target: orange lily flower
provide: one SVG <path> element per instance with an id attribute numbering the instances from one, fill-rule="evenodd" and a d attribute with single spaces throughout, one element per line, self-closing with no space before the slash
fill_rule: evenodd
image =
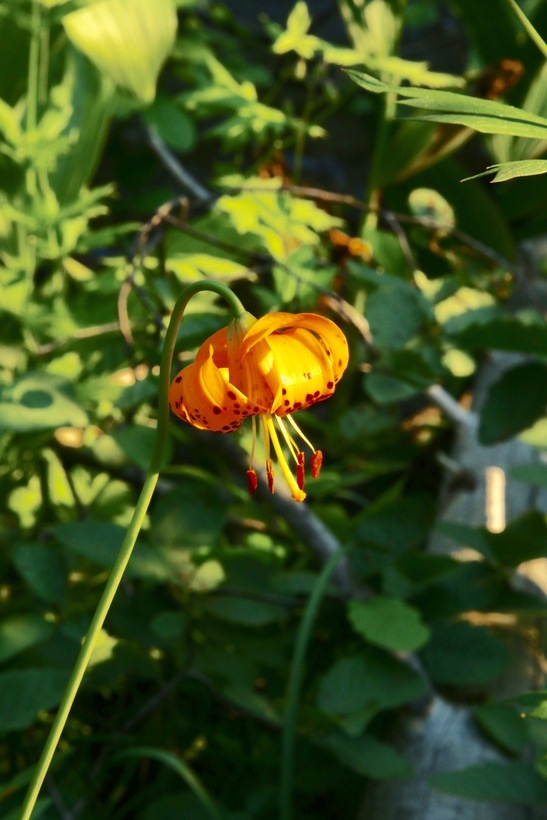
<path id="1" fill-rule="evenodd" d="M 257 477 L 253 465 L 256 436 L 256 416 L 260 418 L 266 457 L 266 466 L 269 489 L 273 493 L 274 477 L 270 450 L 272 446 L 295 501 L 303 501 L 306 496 L 304 489 L 305 457 L 293 437 L 293 430 L 311 450 L 311 474 L 315 479 L 319 474 L 323 454 L 314 448 L 292 418 L 293 413 L 328 398 L 348 365 L 348 345 L 345 337 L 339 328 L 327 318 L 309 313 L 295 314 L 276 312 L 256 320 L 251 314 L 245 313 L 211 336 L 200 346 L 193 363 L 183 369 L 172 382 L 169 395 L 170 408 L 175 415 L 196 428 L 227 433 L 236 430 L 247 417 L 252 417 L 253 433 L 249 468 L 247 472 L 249 491 L 254 494 L 257 488 Z M 283 439 L 295 463 L 296 478 L 290 469 L 274 424 L 274 416 Z"/>

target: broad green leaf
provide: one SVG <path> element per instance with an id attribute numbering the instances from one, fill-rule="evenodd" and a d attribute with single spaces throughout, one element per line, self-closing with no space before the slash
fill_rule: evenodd
<path id="1" fill-rule="evenodd" d="M 363 513 L 355 523 L 355 528 L 351 537 L 352 542 L 359 544 L 368 543 L 387 548 L 395 553 L 400 553 L 420 543 L 429 531 L 433 518 L 434 512 L 429 498 L 425 496 L 399 497 L 378 502 Z"/>
<path id="2" fill-rule="evenodd" d="M 415 395 L 423 390 L 422 385 L 414 385 L 407 381 L 392 375 L 371 371 L 365 378 L 365 388 L 368 394 L 373 400 L 379 404 L 390 404 L 401 401 Z"/>
<path id="3" fill-rule="evenodd" d="M 398 599 L 379 596 L 369 601 L 351 601 L 348 605 L 348 618 L 354 630 L 368 641 L 388 650 L 412 652 L 422 647 L 428 640 L 430 633 L 428 628 L 423 624 L 419 611 L 413 607 Z"/>
<path id="4" fill-rule="evenodd" d="M 317 701 L 319 709 L 327 714 L 343 717 L 369 710 L 376 711 L 401 705 L 425 694 L 425 685 L 421 678 L 407 666 L 379 650 L 371 648 L 357 654 L 336 660 L 320 681 Z"/>
<path id="5" fill-rule="evenodd" d="M 151 534 L 154 542 L 165 546 L 178 547 L 185 549 L 216 546 L 226 523 L 227 510 L 225 505 L 217 492 L 213 492 L 207 483 L 186 480 L 170 493 L 159 500 L 153 512 Z"/>
<path id="6" fill-rule="evenodd" d="M 26 728 L 32 724 L 40 712 L 56 707 L 59 703 L 68 680 L 68 671 L 45 668 L 30 668 L 6 671 L 0 674 L 0 733 L 11 731 L 19 731 Z"/>
<path id="7" fill-rule="evenodd" d="M 547 781 L 529 765 L 521 761 L 512 761 L 508 763 L 487 763 L 456 771 L 436 774 L 429 778 L 429 783 L 435 788 L 447 793 L 471 800 L 480 800 L 521 805 L 542 805 L 547 803 Z"/>
<path id="8" fill-rule="evenodd" d="M 490 388 L 481 411 L 478 435 L 481 443 L 487 445 L 506 440 L 529 428 L 544 415 L 547 404 L 547 366 L 541 362 L 531 361 L 513 367 L 505 371 Z"/>
<path id="9" fill-rule="evenodd" d="M 150 128 L 154 130 L 165 143 L 176 151 L 185 152 L 191 150 L 195 144 L 196 134 L 194 122 L 183 110 L 166 97 L 155 100 L 152 104 L 143 114 L 143 118 Z"/>
<path id="10" fill-rule="evenodd" d="M 5 661 L 32 646 L 46 641 L 53 631 L 53 623 L 39 616 L 28 613 L 21 615 L 12 616 L 0 621 L 0 663 Z"/>
<path id="11" fill-rule="evenodd" d="M 173 0 L 155 0 L 154 4 L 146 0 L 100 0 L 66 15 L 63 19 L 65 30 L 73 45 L 82 52 L 103 72 L 112 78 L 116 84 L 130 91 L 143 102 L 148 103 L 154 100 L 157 76 L 175 41 L 177 26 L 176 8 Z"/>
<path id="12" fill-rule="evenodd" d="M 13 547 L 12 558 L 15 567 L 33 593 L 46 602 L 60 608 L 64 605 L 67 586 L 67 569 L 59 554 L 54 548 L 42 543 L 26 542 L 19 542 Z"/>
<path id="13" fill-rule="evenodd" d="M 484 537 L 494 558 L 501 566 L 513 568 L 526 561 L 541 557 L 547 557 L 547 525 L 544 514 L 532 510 L 509 522 L 503 531 L 496 533 L 484 532 Z"/>
<path id="14" fill-rule="evenodd" d="M 526 322 L 521 319 L 505 316 L 474 324 L 468 324 L 456 334 L 458 344 L 471 350 L 494 349 L 541 355 L 547 355 L 547 325 L 542 321 Z"/>
<path id="15" fill-rule="evenodd" d="M 409 762 L 397 752 L 393 746 L 380 741 L 369 733 L 357 738 L 352 738 L 340 732 L 333 732 L 320 741 L 322 746 L 332 752 L 339 761 L 360 775 L 376 779 L 409 778 L 412 773 L 412 768 Z"/>
<path id="16" fill-rule="evenodd" d="M 368 321 L 376 346 L 391 348 L 400 348 L 418 334 L 424 323 L 426 312 L 426 304 L 419 292 L 402 284 L 393 286 L 387 285 L 379 288 L 368 296 L 365 309 L 365 316 Z"/>
<path id="17" fill-rule="evenodd" d="M 542 487 L 547 487 L 547 464 L 540 462 L 534 462 L 534 463 L 518 465 L 510 471 L 510 478 L 537 486 Z"/>
<path id="18" fill-rule="evenodd" d="M 87 414 L 70 398 L 71 384 L 61 377 L 42 371 L 43 372 L 27 373 L 16 380 L 13 385 L 0 390 L 0 431 L 5 430 L 16 432 L 25 432 L 51 429 L 65 425 L 80 426 L 87 426 Z"/>
<path id="19" fill-rule="evenodd" d="M 530 736 L 527 725 L 521 713 L 514 704 L 507 702 L 491 702 L 474 708 L 474 716 L 481 728 L 497 743 L 511 753 L 516 754 L 522 753 L 530 741 Z"/>
<path id="20" fill-rule="evenodd" d="M 247 599 L 243 597 L 232 596 L 228 597 L 218 597 L 214 593 L 203 601 L 202 606 L 204 610 L 218 618 L 231 623 L 252 627 L 262 627 L 285 618 L 285 612 L 281 607 L 261 601 Z"/>
<path id="21" fill-rule="evenodd" d="M 421 653 L 427 669 L 433 680 L 439 684 L 468 686 L 487 683 L 500 675 L 506 667 L 509 660 L 509 655 L 504 645 L 484 628 L 470 625 L 464 622 L 438 624 L 433 628 L 432 637 Z"/>
<path id="22" fill-rule="evenodd" d="M 109 568 L 113 565 L 119 552 L 126 531 L 124 527 L 105 521 L 86 520 L 61 524 L 53 528 L 53 532 L 60 543 L 76 554 L 95 564 Z M 136 545 L 126 572 L 131 577 L 141 577 L 160 582 L 168 579 L 174 582 L 183 580 L 177 576 L 180 572 L 191 570 L 187 560 L 183 561 L 183 570 L 176 558 L 184 559 L 183 554 L 173 554 L 157 545 L 152 546 L 141 539 Z"/>

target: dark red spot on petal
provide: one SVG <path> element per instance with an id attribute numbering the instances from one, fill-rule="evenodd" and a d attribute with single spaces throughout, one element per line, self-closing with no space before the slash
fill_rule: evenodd
<path id="1" fill-rule="evenodd" d="M 334 383 L 331 381 L 330 380 L 327 384 L 327 389 L 332 390 L 334 386 Z"/>
<path id="2" fill-rule="evenodd" d="M 230 399 L 234 400 L 238 397 L 236 395 L 233 391 L 229 391 L 228 390 L 227 395 Z"/>
<path id="3" fill-rule="evenodd" d="M 218 415 L 222 412 L 220 407 L 218 406 L 214 406 L 213 409 L 213 413 L 216 415 Z"/>

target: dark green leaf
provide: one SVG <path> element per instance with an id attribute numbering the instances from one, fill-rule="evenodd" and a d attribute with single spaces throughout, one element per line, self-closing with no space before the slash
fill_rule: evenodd
<path id="1" fill-rule="evenodd" d="M 6 671 L 0 675 L 0 732 L 23 730 L 32 724 L 39 712 L 52 708 L 58 705 L 68 680 L 68 672 L 52 669 L 34 668 L 30 669 Z"/>
<path id="2" fill-rule="evenodd" d="M 370 649 L 356 655 L 338 659 L 321 679 L 318 696 L 318 707 L 327 714 L 344 716 L 370 709 L 379 710 L 396 706 L 413 700 L 423 695 L 425 691 L 425 685 L 418 675 L 412 671 L 404 664 L 378 650 Z"/>
<path id="3" fill-rule="evenodd" d="M 490 348 L 494 349 L 541 355 L 547 355 L 547 327 L 544 322 L 526 323 L 515 318 L 504 317 L 478 324 L 469 324 L 456 334 L 458 344 L 471 350 L 486 349 Z"/>
<path id="4" fill-rule="evenodd" d="M 525 362 L 506 371 L 490 388 L 481 413 L 478 435 L 481 443 L 487 445 L 505 440 L 532 426 L 544 414 L 547 403 L 547 365 L 539 362 Z"/>
<path id="5" fill-rule="evenodd" d="M 321 741 L 321 745 L 330 750 L 341 763 L 363 776 L 378 779 L 407 778 L 412 775 L 412 768 L 408 761 L 403 757 L 391 746 L 378 740 L 374 736 L 366 734 L 358 738 L 351 738 L 339 732 L 334 732 Z"/>
<path id="6" fill-rule="evenodd" d="M 503 702 L 497 703 L 493 702 L 481 706 L 475 707 L 474 712 L 475 718 L 483 730 L 492 737 L 495 742 L 514 754 L 522 752 L 530 741 L 530 737 L 527 725 L 521 714 L 514 704 Z"/>
<path id="7" fill-rule="evenodd" d="M 395 651 L 414 651 L 422 647 L 427 641 L 429 637 L 429 630 L 422 622 L 419 611 L 397 598 L 377 597 L 369 601 L 351 601 L 348 605 L 348 616 L 353 629 L 368 641 L 383 648 Z"/>
<path id="8" fill-rule="evenodd" d="M 15 567 L 31 590 L 40 598 L 48 603 L 59 607 L 63 606 L 66 594 L 67 582 L 67 572 L 65 564 L 57 552 L 51 547 L 40 543 L 26 542 L 21 542 L 14 545 L 12 559 Z"/>
<path id="9" fill-rule="evenodd" d="M 457 771 L 437 774 L 428 780 L 432 786 L 444 792 L 471 800 L 480 800 L 529 805 L 539 805 L 547 803 L 547 782 L 529 765 L 519 760 L 508 763 L 487 763 Z"/>
<path id="10" fill-rule="evenodd" d="M 502 643 L 491 635 L 486 629 L 461 622 L 440 624 L 433 628 L 432 638 L 422 652 L 422 657 L 431 676 L 436 683 L 462 686 L 486 683 L 498 677 L 504 670 L 509 660 L 507 651 Z"/>
<path id="11" fill-rule="evenodd" d="M 53 630 L 53 623 L 39 616 L 30 614 L 30 613 L 6 618 L 0 622 L 0 662 L 3 662 L 32 646 L 47 640 Z"/>
<path id="12" fill-rule="evenodd" d="M 484 532 L 484 536 L 489 546 L 490 552 L 496 561 L 503 566 L 513 568 L 525 561 L 547 556 L 547 524 L 543 515 L 537 511 L 532 510 L 511 521 L 502 532 L 496 533 Z"/>

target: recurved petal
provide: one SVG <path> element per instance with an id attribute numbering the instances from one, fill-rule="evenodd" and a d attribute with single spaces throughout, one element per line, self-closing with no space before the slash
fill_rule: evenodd
<path id="1" fill-rule="evenodd" d="M 281 333 L 271 335 L 268 340 L 274 359 L 275 365 L 272 371 L 277 377 L 271 411 L 275 415 L 284 416 L 328 398 L 334 391 L 335 386 L 331 358 L 327 354 L 325 347 L 321 340 L 308 330 L 301 328 L 290 328 Z M 253 355 L 252 349 L 249 356 Z"/>
<path id="2" fill-rule="evenodd" d="M 293 314 L 284 312 L 270 313 L 257 320 L 244 337 L 241 347 L 241 356 L 245 355 L 261 340 L 267 338 L 270 343 L 270 336 L 274 334 L 272 338 L 289 328 L 303 328 L 310 331 L 321 339 L 327 354 L 332 362 L 333 379 L 335 383 L 339 380 L 347 367 L 349 356 L 347 341 L 344 335 L 335 323 L 325 317 L 316 314 L 308 313 Z"/>
<path id="3" fill-rule="evenodd" d="M 229 432 L 237 429 L 246 417 L 264 411 L 259 407 L 250 403 L 247 397 L 224 377 L 221 369 L 215 362 L 215 347 L 210 343 L 207 357 L 201 352 L 200 362 L 196 361 L 182 370 L 175 378 L 170 388 L 169 403 L 173 413 L 197 428 L 220 432 Z"/>

